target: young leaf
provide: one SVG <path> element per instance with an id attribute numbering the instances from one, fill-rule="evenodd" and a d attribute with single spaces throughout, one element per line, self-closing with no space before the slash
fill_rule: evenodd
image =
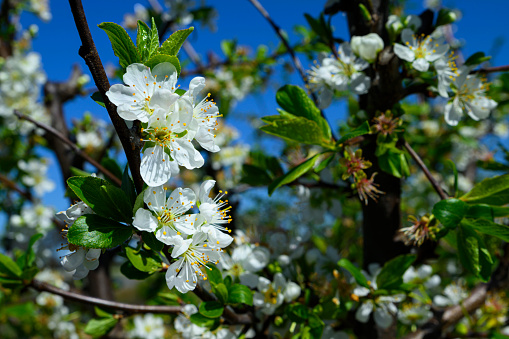
<path id="1" fill-rule="evenodd" d="M 228 301 L 228 296 L 229 296 L 227 287 L 226 286 L 224 283 L 220 283 L 218 284 L 211 283 L 213 293 L 217 296 L 218 300 L 223 304 L 227 303 Z"/>
<path id="2" fill-rule="evenodd" d="M 126 247 L 125 249 L 127 257 L 134 267 L 142 272 L 153 273 L 160 270 L 162 266 L 161 263 L 161 259 L 159 256 L 152 252 L 142 250 L 138 251 L 130 247 Z"/>
<path id="3" fill-rule="evenodd" d="M 144 232 L 146 231 L 142 232 L 142 238 L 146 245 L 156 252 L 160 252 L 163 248 L 164 244 L 158 240 L 152 232 Z"/>
<path id="4" fill-rule="evenodd" d="M 108 317 L 110 318 L 93 319 L 88 322 L 85 328 L 85 333 L 86 333 L 95 337 L 100 337 L 105 335 L 114 328 L 118 321 L 119 320 L 112 317 Z"/>
<path id="5" fill-rule="evenodd" d="M 356 128 L 348 132 L 341 137 L 336 143 L 336 145 L 340 145 L 347 141 L 348 140 L 358 136 L 359 136 L 371 133 L 369 124 L 366 120 L 365 122 Z"/>
<path id="6" fill-rule="evenodd" d="M 312 121 L 316 122 L 319 127 L 320 128 L 325 139 L 331 139 L 331 130 L 329 125 L 325 119 L 321 115 L 320 111 L 302 88 L 292 85 L 285 85 L 278 90 L 276 94 L 276 101 L 284 110 L 296 116 L 305 118 Z"/>
<path id="7" fill-rule="evenodd" d="M 435 204 L 433 208 L 432 212 L 439 221 L 447 228 L 455 228 L 461 221 L 469 209 L 468 204 L 458 199 L 452 198 L 450 199 L 442 200 Z"/>
<path id="8" fill-rule="evenodd" d="M 487 282 L 490 280 L 492 271 L 493 263 L 494 265 L 493 260 L 489 251 L 482 237 L 478 237 L 479 243 L 479 261 L 480 269 L 479 276 L 483 281 Z"/>
<path id="9" fill-rule="evenodd" d="M 484 219 L 476 219 L 466 218 L 462 220 L 462 224 L 466 225 L 478 231 L 478 232 L 497 237 L 498 238 L 506 242 L 509 242 L 509 226 L 504 225 L 496 223 L 490 220 Z"/>
<path id="10" fill-rule="evenodd" d="M 214 326 L 218 320 L 217 318 L 213 319 L 205 316 L 199 313 L 195 313 L 191 315 L 190 320 L 192 323 L 197 325 L 201 327 L 210 328 Z"/>
<path id="11" fill-rule="evenodd" d="M 136 45 L 142 62 L 143 61 L 148 60 L 149 50 L 148 42 L 150 33 L 150 29 L 147 24 L 140 20 L 138 20 L 137 25 L 137 34 Z"/>
<path id="12" fill-rule="evenodd" d="M 95 177 L 87 176 L 89 177 L 72 177 L 67 180 L 69 186 L 80 199 L 84 202 L 96 213 L 101 216 L 119 221 L 130 223 L 132 222 L 132 210 L 131 205 L 124 193 L 121 189 L 114 186 L 105 180 Z"/>
<path id="13" fill-rule="evenodd" d="M 303 175 L 311 169 L 312 169 L 314 165 L 320 154 L 316 154 L 302 163 L 292 169 L 288 172 L 282 176 L 278 178 L 271 183 L 268 188 L 269 196 L 278 188 L 294 181 Z"/>
<path id="14" fill-rule="evenodd" d="M 235 284 L 228 288 L 228 303 L 233 304 L 242 303 L 251 306 L 253 305 L 253 296 L 252 292 L 247 286 L 239 284 Z"/>
<path id="15" fill-rule="evenodd" d="M 347 270 L 354 278 L 358 284 L 366 288 L 370 288 L 366 278 L 359 268 L 358 268 L 351 263 L 348 259 L 344 258 L 337 262 L 339 266 Z"/>
<path id="16" fill-rule="evenodd" d="M 491 59 L 491 56 L 485 56 L 485 53 L 483 52 L 476 52 L 467 59 L 464 63 L 466 65 L 478 65 L 482 63 Z"/>
<path id="17" fill-rule="evenodd" d="M 288 315 L 289 319 L 293 321 L 298 323 L 302 323 L 306 321 L 309 317 L 309 308 L 304 305 L 297 303 L 290 305 L 286 308 L 286 314 Z"/>
<path id="18" fill-rule="evenodd" d="M 403 282 L 402 276 L 405 272 L 412 264 L 416 259 L 416 255 L 401 255 L 386 262 L 382 269 L 377 277 L 377 285 L 378 289 L 398 289 Z"/>
<path id="19" fill-rule="evenodd" d="M 260 127 L 261 130 L 269 134 L 277 136 L 287 140 L 297 142 L 315 145 L 321 145 L 326 143 L 326 138 L 323 136 L 322 131 L 316 122 L 302 117 L 297 117 L 293 119 L 281 119 L 273 121 L 271 124 Z"/>
<path id="20" fill-rule="evenodd" d="M 471 191 L 461 197 L 460 199 L 471 204 L 485 204 L 501 206 L 509 203 L 509 174 L 499 176 L 485 179 L 473 187 Z"/>
<path id="21" fill-rule="evenodd" d="M 479 257 L 479 237 L 473 229 L 466 225 L 465 225 L 463 221 L 461 225 L 458 229 L 457 234 L 457 242 L 458 252 L 459 258 L 463 266 L 472 273 L 478 277 L 480 272 Z"/>
<path id="22" fill-rule="evenodd" d="M 400 151 L 396 148 L 390 148 L 384 153 L 378 157 L 378 162 L 381 169 L 386 172 L 398 178 L 402 178 L 404 176 L 409 176 L 410 172 L 407 160 L 403 151 Z"/>
<path id="23" fill-rule="evenodd" d="M 0 274 L 6 276 L 6 277 L 17 278 L 21 277 L 22 271 L 18 265 L 9 257 L 1 253 L 0 254 Z"/>
<path id="24" fill-rule="evenodd" d="M 194 29 L 194 27 L 190 27 L 187 29 L 179 30 L 175 32 L 163 43 L 159 49 L 159 54 L 173 55 L 177 55 L 181 47 L 187 38 L 191 33 Z"/>
<path id="25" fill-rule="evenodd" d="M 136 280 L 144 280 L 150 276 L 150 274 L 149 273 L 140 271 L 134 267 L 130 261 L 126 261 L 125 263 L 121 265 L 120 270 L 123 275 L 129 279 Z"/>
<path id="26" fill-rule="evenodd" d="M 136 197 L 132 213 L 134 215 L 136 214 L 137 210 L 144 207 L 144 199 L 143 201 L 145 189 Z"/>
<path id="27" fill-rule="evenodd" d="M 113 50 L 115 55 L 119 58 L 119 62 L 122 67 L 125 68 L 131 64 L 140 62 L 140 59 L 137 48 L 135 47 L 133 42 L 127 33 L 124 28 L 117 24 L 112 22 L 104 22 L 98 25 L 98 26 L 106 32 L 112 45 Z"/>
<path id="28" fill-rule="evenodd" d="M 148 60 L 144 62 L 144 64 L 152 69 L 154 67 L 158 64 L 160 63 L 167 62 L 171 63 L 176 68 L 178 76 L 180 75 L 181 68 L 180 63 L 177 57 L 173 55 L 172 55 L 159 54 L 152 57 Z"/>
<path id="29" fill-rule="evenodd" d="M 212 265 L 211 265 L 210 269 L 207 269 L 206 272 L 208 280 L 213 284 L 218 284 L 223 282 L 223 280 L 221 272 L 216 266 Z"/>
<path id="30" fill-rule="evenodd" d="M 122 175 L 122 181 L 121 188 L 122 190 L 125 194 L 130 205 L 133 206 L 136 200 L 136 190 L 133 181 L 129 175 L 128 166 L 127 164 Z"/>
<path id="31" fill-rule="evenodd" d="M 98 90 L 91 95 L 91 99 L 93 100 L 101 106 L 105 108 L 105 104 L 103 98 Z"/>
<path id="32" fill-rule="evenodd" d="M 84 215 L 77 219 L 69 229 L 67 235 L 69 243 L 79 246 L 98 249 L 99 248 L 113 248 L 125 242 L 132 234 L 132 228 L 128 226 L 97 215 L 87 214 L 89 215 Z"/>
<path id="33" fill-rule="evenodd" d="M 209 301 L 205 302 L 202 302 L 199 307 L 199 313 L 204 316 L 208 318 L 218 318 L 223 314 L 224 308 L 218 301 Z"/>

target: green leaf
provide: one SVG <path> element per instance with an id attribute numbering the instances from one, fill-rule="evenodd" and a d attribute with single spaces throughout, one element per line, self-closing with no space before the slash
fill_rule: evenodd
<path id="1" fill-rule="evenodd" d="M 398 150 L 395 148 L 391 148 L 384 153 L 378 157 L 378 162 L 381 169 L 386 172 L 398 178 L 402 178 L 404 176 L 410 176 L 410 171 L 407 160 L 403 151 Z"/>
<path id="2" fill-rule="evenodd" d="M 294 181 L 300 177 L 313 168 L 314 165 L 320 154 L 316 154 L 302 163 L 295 167 L 285 174 L 275 180 L 269 185 L 268 190 L 269 195 L 272 195 L 275 190 L 280 187 Z"/>
<path id="3" fill-rule="evenodd" d="M 135 63 L 140 62 L 140 58 L 137 49 L 131 39 L 127 33 L 124 28 L 117 24 L 112 22 L 104 22 L 98 25 L 98 26 L 106 32 L 112 45 L 113 50 L 115 55 L 119 58 L 119 62 L 122 67 L 125 68 L 131 64 Z"/>
<path id="4" fill-rule="evenodd" d="M 321 161 L 317 167 L 315 168 L 315 172 L 317 173 L 328 167 L 328 166 L 332 161 L 335 157 L 336 153 L 330 153 L 325 159 Z"/>
<path id="5" fill-rule="evenodd" d="M 493 263 L 494 265 L 493 260 L 489 251 L 482 237 L 478 237 L 479 243 L 479 259 L 480 269 L 479 276 L 484 282 L 488 282 L 490 280 L 492 271 Z"/>
<path id="6" fill-rule="evenodd" d="M 271 124 L 260 127 L 261 130 L 269 134 L 277 136 L 287 140 L 302 143 L 317 145 L 325 144 L 326 140 L 325 140 L 319 127 L 315 122 L 301 117 L 297 117 L 293 119 L 282 119 L 273 121 Z"/>
<path id="7" fill-rule="evenodd" d="M 132 213 L 135 215 L 138 209 L 143 208 L 144 206 L 144 195 L 145 189 L 136 197 Z"/>
<path id="8" fill-rule="evenodd" d="M 331 138 L 331 130 L 329 125 L 325 119 L 321 115 L 320 109 L 316 107 L 314 103 L 303 89 L 297 86 L 291 85 L 285 85 L 278 90 L 276 94 L 276 101 L 284 110 L 296 116 L 305 118 L 312 121 L 316 122 L 323 134 L 324 138 L 329 139 Z"/>
<path id="9" fill-rule="evenodd" d="M 172 64 L 176 68 L 178 76 L 180 75 L 181 68 L 180 63 L 177 57 L 173 55 L 168 55 L 160 54 L 152 57 L 148 60 L 143 63 L 151 69 L 152 69 L 157 65 L 164 62 L 168 62 Z"/>
<path id="10" fill-rule="evenodd" d="M 93 100 L 101 106 L 105 108 L 106 107 L 102 96 L 99 91 L 96 91 L 90 96 L 92 100 Z"/>
<path id="11" fill-rule="evenodd" d="M 210 318 L 203 315 L 199 313 L 195 313 L 191 315 L 190 320 L 193 323 L 201 327 L 211 328 L 215 323 L 217 320 L 217 318 L 215 319 Z"/>
<path id="12" fill-rule="evenodd" d="M 221 304 L 226 304 L 228 301 L 228 290 L 225 284 L 224 283 L 214 284 L 216 283 L 211 283 L 213 293 L 216 295 Z"/>
<path id="13" fill-rule="evenodd" d="M 368 283 L 366 278 L 359 268 L 358 268 L 351 263 L 348 259 L 344 258 L 337 262 L 339 266 L 347 270 L 354 278 L 358 284 L 366 288 L 370 288 L 370 286 Z"/>
<path id="14" fill-rule="evenodd" d="M 489 235 L 494 236 L 506 242 L 509 242 L 509 226 L 498 224 L 490 220 L 484 219 L 477 219 L 463 218 L 462 224 L 466 225 L 476 230 L 481 233 Z"/>
<path id="15" fill-rule="evenodd" d="M 111 318 L 112 316 L 113 315 L 103 310 L 96 306 L 95 305 L 94 310 L 95 312 L 98 317 L 103 318 Z"/>
<path id="16" fill-rule="evenodd" d="M 447 160 L 446 163 L 447 164 L 453 169 L 454 179 L 454 191 L 456 197 L 458 193 L 458 171 L 456 165 L 453 161 L 449 160 Z"/>
<path id="17" fill-rule="evenodd" d="M 39 233 L 32 236 L 29 241 L 26 252 L 17 260 L 18 264 L 18 266 L 24 270 L 32 266 L 35 260 L 35 253 L 32 248 L 35 242 L 44 236 L 42 235 L 44 234 Z"/>
<path id="18" fill-rule="evenodd" d="M 352 138 L 371 133 L 370 128 L 368 121 L 366 121 L 358 127 L 348 132 L 341 137 L 336 143 L 338 145 L 342 144 L 348 140 L 352 139 Z"/>
<path id="19" fill-rule="evenodd" d="M 452 198 L 439 201 L 438 203 L 434 205 L 432 212 L 439 221 L 447 228 L 455 228 L 461 221 L 465 215 L 469 210 L 469 206 L 464 202 L 458 199 Z"/>
<path id="20" fill-rule="evenodd" d="M 189 27 L 188 29 L 178 30 L 173 33 L 161 46 L 159 49 L 159 54 L 173 55 L 177 55 L 181 47 L 187 38 L 191 33 L 194 29 L 194 27 Z"/>
<path id="21" fill-rule="evenodd" d="M 155 24 L 154 18 L 152 18 L 152 30 L 143 22 L 139 20 L 138 21 L 137 46 L 141 61 L 145 61 L 157 53 L 159 46 L 159 38 L 157 28 Z"/>
<path id="22" fill-rule="evenodd" d="M 147 232 L 143 231 L 142 234 L 142 238 L 146 245 L 156 252 L 160 252 L 164 247 L 164 244 L 158 240 L 152 232 Z"/>
<path id="23" fill-rule="evenodd" d="M 122 170 L 117 161 L 113 159 L 108 157 L 104 157 L 101 161 L 101 165 L 111 172 L 113 174 L 118 178 L 121 179 L 122 177 Z M 110 181 L 112 184 L 116 185 L 108 179 L 106 180 Z"/>
<path id="24" fill-rule="evenodd" d="M 69 228 L 67 236 L 70 243 L 79 246 L 98 249 L 99 248 L 104 249 L 116 247 L 126 241 L 132 234 L 132 227 L 116 222 L 110 219 L 104 218 L 98 215 L 87 214 L 80 217 Z"/>
<path id="25" fill-rule="evenodd" d="M 477 234 L 473 229 L 466 225 L 463 221 L 461 225 L 458 229 L 457 234 L 457 242 L 458 252 L 459 258 L 463 266 L 472 273 L 478 277 L 480 272 L 479 257 L 479 238 Z"/>
<path id="26" fill-rule="evenodd" d="M 403 282 L 402 276 L 405 272 L 412 264 L 416 259 L 416 255 L 401 255 L 386 262 L 382 269 L 377 277 L 377 285 L 378 289 L 398 289 Z"/>
<path id="27" fill-rule="evenodd" d="M 150 274 L 149 273 L 140 271 L 134 267 L 130 261 L 126 261 L 125 263 L 121 265 L 120 269 L 121 273 L 129 279 L 138 280 L 144 280 L 150 276 Z"/>
<path id="28" fill-rule="evenodd" d="M 105 180 L 95 177 L 87 176 L 89 177 L 72 177 L 67 180 L 69 186 L 80 199 L 84 202 L 96 213 L 101 216 L 124 222 L 131 223 L 133 214 L 132 213 L 131 205 L 124 193 L 121 189 L 114 186 Z"/>
<path id="29" fill-rule="evenodd" d="M 475 204 L 504 205 L 509 203 L 509 174 L 499 176 L 485 179 L 479 183 L 475 185 L 471 191 L 461 197 L 460 199 L 471 204 Z"/>
<path id="30" fill-rule="evenodd" d="M 207 269 L 206 271 L 207 277 L 210 282 L 210 283 L 217 284 L 222 283 L 223 281 L 222 275 L 221 271 L 216 267 L 217 266 L 211 265 L 210 269 Z"/>
<path id="31" fill-rule="evenodd" d="M 235 284 L 228 288 L 228 303 L 232 304 L 236 304 L 241 303 L 251 306 L 253 305 L 253 294 L 252 292 L 247 286 L 239 284 Z"/>
<path id="32" fill-rule="evenodd" d="M 160 257 L 156 254 L 152 252 L 142 250 L 138 251 L 130 247 L 125 247 L 126 254 L 128 259 L 132 263 L 135 268 L 143 272 L 154 273 L 160 270 L 162 266 L 161 264 L 162 262 Z"/>
<path id="33" fill-rule="evenodd" d="M 121 188 L 123 192 L 124 192 L 126 196 L 130 206 L 133 206 L 136 200 L 136 191 L 133 180 L 132 180 L 130 176 L 129 177 L 128 165 L 126 165 L 124 171 L 122 175 L 122 181 Z"/>
<path id="34" fill-rule="evenodd" d="M 8 277 L 16 278 L 20 278 L 22 273 L 22 271 L 20 267 L 9 257 L 1 253 L 0 254 L 0 274 L 1 274 Z"/>
<path id="35" fill-rule="evenodd" d="M 95 337 L 100 337 L 105 335 L 114 328 L 118 321 L 117 319 L 111 317 L 109 318 L 93 319 L 89 321 L 85 328 L 85 333 L 86 333 Z"/>
<path id="36" fill-rule="evenodd" d="M 199 307 L 199 313 L 208 318 L 217 318 L 219 317 L 223 314 L 224 308 L 218 301 L 209 301 L 205 302 L 202 302 Z"/>
<path id="37" fill-rule="evenodd" d="M 485 53 L 483 52 L 476 52 L 467 59 L 464 63 L 464 65 L 478 65 L 482 63 L 491 59 L 491 56 L 485 56 Z"/>
<path id="38" fill-rule="evenodd" d="M 298 323 L 302 323 L 306 321 L 309 317 L 309 308 L 304 305 L 297 303 L 290 305 L 286 308 L 286 312 L 290 320 L 291 320 Z"/>
<path id="39" fill-rule="evenodd" d="M 314 314 L 310 314 L 308 321 L 309 326 L 311 330 L 310 331 L 311 336 L 312 334 L 312 338 L 322 338 L 322 336 L 325 325 L 321 318 L 318 315 Z"/>

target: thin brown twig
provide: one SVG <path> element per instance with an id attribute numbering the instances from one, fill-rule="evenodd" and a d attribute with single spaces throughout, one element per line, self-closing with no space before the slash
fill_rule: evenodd
<path id="1" fill-rule="evenodd" d="M 248 0 L 260 13 L 269 23 L 275 31 L 278 36 L 284 45 L 290 55 L 292 60 L 295 67 L 299 73 L 307 89 L 309 86 L 309 84 L 302 65 L 299 58 L 297 57 L 295 52 L 289 42 L 284 35 L 282 30 L 272 19 L 269 14 L 264 7 L 260 4 L 258 0 Z M 315 104 L 318 106 L 318 100 L 316 94 L 312 91 L 310 91 L 311 96 Z M 327 122 L 327 120 L 322 110 L 320 110 L 322 116 Z M 336 139 L 333 135 L 334 141 Z"/>
<path id="2" fill-rule="evenodd" d="M 85 61 L 90 70 L 91 74 L 98 89 L 102 97 L 111 120 L 120 140 L 126 155 L 136 189 L 138 193 L 142 191 L 143 187 L 143 181 L 140 171 L 140 149 L 132 141 L 131 133 L 123 119 L 116 113 L 116 107 L 108 98 L 105 93 L 109 90 L 110 85 L 102 63 L 94 43 L 86 18 L 81 0 L 69 0 L 69 2 L 74 19 L 82 44 L 79 50 L 79 54 Z"/>
<path id="3" fill-rule="evenodd" d="M 167 314 L 173 314 L 181 312 L 182 308 L 181 306 L 167 306 L 141 305 L 129 304 L 111 301 L 93 297 L 91 297 L 61 289 L 44 282 L 34 279 L 29 286 L 30 286 L 39 291 L 43 291 L 58 295 L 68 300 L 76 301 L 97 306 L 120 311 L 130 314 L 148 313 Z"/>
<path id="4" fill-rule="evenodd" d="M 6 176 L 0 173 L 0 182 L 1 182 L 5 185 L 7 189 L 15 191 L 25 198 L 26 199 L 33 202 L 33 198 L 31 192 L 29 191 L 24 190 L 18 186 L 15 182 L 11 180 Z"/>
<path id="5" fill-rule="evenodd" d="M 478 73 L 483 73 L 483 74 L 499 72 L 509 71 L 509 65 L 505 65 L 501 66 L 497 66 L 493 67 L 483 68 L 477 70 L 473 70 L 470 72 L 471 74 Z"/>
<path id="6" fill-rule="evenodd" d="M 119 186 L 121 185 L 121 180 L 95 160 L 82 150 L 75 144 L 58 131 L 52 127 L 45 124 L 37 121 L 28 116 L 17 111 L 14 111 L 14 114 L 20 119 L 26 120 L 34 124 L 38 127 L 44 130 L 57 138 L 66 144 L 70 146 L 73 151 L 86 161 L 93 165 L 95 167 L 108 178 Z"/>
<path id="7" fill-rule="evenodd" d="M 421 169 L 424 173 L 427 178 L 430 182 L 435 190 L 437 192 L 441 199 L 448 199 L 448 197 L 442 189 L 439 184 L 436 180 L 432 175 L 420 157 L 413 149 L 408 143 L 405 139 L 404 145 L 405 149 L 409 152 L 411 156 Z"/>

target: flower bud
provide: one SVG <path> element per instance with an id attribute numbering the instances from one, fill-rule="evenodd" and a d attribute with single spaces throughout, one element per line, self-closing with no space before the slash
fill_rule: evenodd
<path id="1" fill-rule="evenodd" d="M 353 36 L 351 42 L 351 47 L 355 54 L 359 56 L 370 63 L 373 63 L 376 59 L 378 54 L 384 47 L 384 43 L 382 39 L 375 33 L 371 33 L 364 36 Z"/>
<path id="2" fill-rule="evenodd" d="M 404 27 L 404 26 L 400 19 L 397 15 L 390 15 L 385 26 L 391 38 L 392 39 L 393 39 L 401 32 Z"/>
<path id="3" fill-rule="evenodd" d="M 453 11 L 449 9 L 442 8 L 439 12 L 437 17 L 437 21 L 436 25 L 437 27 L 443 25 L 451 24 L 457 20 L 457 14 Z"/>

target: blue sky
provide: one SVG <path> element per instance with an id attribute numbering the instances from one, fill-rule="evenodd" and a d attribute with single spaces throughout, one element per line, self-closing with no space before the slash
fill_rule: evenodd
<path id="1" fill-rule="evenodd" d="M 197 27 L 190 37 L 190 41 L 200 55 L 204 55 L 211 50 L 222 56 L 219 43 L 224 39 L 236 38 L 239 44 L 254 47 L 263 44 L 273 47 L 277 45 L 278 39 L 271 27 L 247 0 L 209 0 L 208 4 L 212 5 L 218 10 L 217 31 L 213 32 Z M 26 27 L 35 22 L 39 27 L 39 34 L 33 44 L 33 49 L 41 54 L 44 68 L 50 80 L 59 81 L 65 80 L 69 75 L 73 64 L 78 63 L 86 74 L 88 70 L 78 53 L 80 42 L 67 1 L 52 0 L 51 5 L 53 19 L 48 23 L 43 23 L 31 14 L 24 14 L 21 23 Z M 444 0 L 444 4 L 453 7 L 458 6 L 464 16 L 455 26 L 455 36 L 466 41 L 464 52 L 466 56 L 478 51 L 490 52 L 497 38 L 502 38 L 507 42 L 506 23 L 506 16 L 508 5 L 507 0 L 491 0 L 488 5 L 480 6 L 478 1 L 471 0 L 457 1 Z M 112 51 L 109 41 L 105 33 L 96 26 L 102 22 L 109 21 L 121 23 L 125 12 L 133 12 L 133 6 L 137 2 L 147 5 L 145 1 L 109 1 L 85 0 L 84 4 L 88 22 L 103 64 L 119 62 Z M 290 39 L 296 39 L 292 32 L 292 27 L 297 24 L 306 25 L 303 14 L 308 13 L 315 17 L 319 14 L 325 1 L 293 0 L 281 0 L 273 1 L 259 0 L 275 21 L 290 34 Z M 250 97 L 236 106 L 231 122 L 241 130 L 244 142 L 249 142 L 251 129 L 246 122 L 234 117 L 242 117 L 244 113 L 255 113 L 260 116 L 276 114 L 275 86 L 261 96 Z M 85 111 L 89 111 L 95 116 L 108 121 L 107 112 L 88 98 L 79 98 L 66 106 L 66 116 L 69 121 L 74 117 L 81 117 Z M 45 197 L 47 202 L 59 210 L 67 207 L 67 201 L 62 198 L 63 187 L 57 167 L 53 165 L 50 175 L 58 185 L 58 189 Z M 340 14 L 335 16 L 333 22 L 336 28 L 336 36 L 348 38 L 346 19 Z M 493 65 L 501 65 L 509 63 L 509 45 L 503 42 L 499 54 L 493 59 Z M 342 105 L 338 104 L 331 107 L 325 111 L 332 121 L 342 116 Z M 422 9 L 422 1 L 412 1 L 408 8 L 410 14 L 418 14 Z M 302 85 L 301 79 L 295 75 L 290 79 L 293 84 Z M 190 79 L 185 79 L 181 83 L 184 88 Z M 309 61 L 302 60 L 306 67 Z M 261 99 L 264 105 L 258 105 Z"/>

